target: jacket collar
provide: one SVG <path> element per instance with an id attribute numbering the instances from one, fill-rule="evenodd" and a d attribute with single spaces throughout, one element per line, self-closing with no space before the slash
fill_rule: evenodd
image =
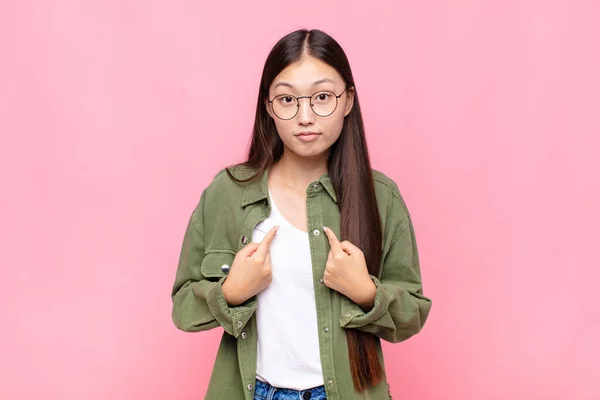
<path id="1" fill-rule="evenodd" d="M 267 169 L 263 175 L 256 181 L 247 183 L 242 201 L 242 206 L 245 207 L 249 205 L 263 200 L 268 199 L 268 176 L 270 169 Z M 316 182 L 312 182 L 311 185 L 317 182 L 320 183 L 336 204 L 337 202 L 337 195 L 330 179 L 328 173 L 324 173 Z M 246 178 L 252 175 L 248 175 Z"/>

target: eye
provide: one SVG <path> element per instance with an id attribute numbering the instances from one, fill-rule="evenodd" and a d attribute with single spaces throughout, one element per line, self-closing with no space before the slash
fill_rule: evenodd
<path id="1" fill-rule="evenodd" d="M 333 97 L 333 93 L 332 93 L 328 91 L 322 91 L 324 92 L 319 92 L 314 95 L 313 98 L 316 103 L 320 103 L 322 104 L 330 102 Z"/>
<path id="2" fill-rule="evenodd" d="M 280 105 L 283 106 L 291 106 L 296 105 L 297 101 L 295 97 L 290 95 L 280 95 L 276 97 L 274 101 Z"/>

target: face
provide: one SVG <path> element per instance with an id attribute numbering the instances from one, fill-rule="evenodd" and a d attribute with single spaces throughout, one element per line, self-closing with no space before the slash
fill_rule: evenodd
<path id="1" fill-rule="evenodd" d="M 274 121 L 279 135 L 284 145 L 284 152 L 292 152 L 301 157 L 313 157 L 328 154 L 328 150 L 340 135 L 343 127 L 344 118 L 350 113 L 354 98 L 353 88 L 349 88 L 344 92 L 346 85 L 340 74 L 332 67 L 322 61 L 309 57 L 288 66 L 276 77 L 270 87 L 269 98 L 273 103 L 265 102 L 269 114 Z M 343 92 L 337 100 L 337 106 L 334 112 L 327 116 L 321 116 L 329 113 L 335 106 L 336 98 L 324 93 L 328 91 L 338 95 Z M 291 95 L 297 97 L 310 96 L 318 92 L 313 98 L 301 98 L 296 101 L 291 97 L 280 95 Z M 297 110 L 297 114 L 290 119 L 282 119 L 276 115 L 288 118 Z M 320 115 L 314 113 L 313 107 Z"/>

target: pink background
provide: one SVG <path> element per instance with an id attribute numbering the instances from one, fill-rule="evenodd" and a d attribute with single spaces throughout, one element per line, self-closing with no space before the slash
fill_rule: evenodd
<path id="1" fill-rule="evenodd" d="M 279 37 L 299 27 L 322 28 L 341 42 L 351 60 L 363 108 L 373 165 L 397 181 L 415 219 L 426 292 L 434 301 L 431 317 L 422 333 L 402 344 L 384 346 L 394 398 L 419 399 L 600 399 L 599 367 L 600 357 L 599 267 L 600 143 L 600 3 L 596 1 L 514 1 L 291 2 L 105 1 L 16 1 L 0 4 L 0 182 L 1 264 L 0 399 L 201 399 L 206 388 L 221 330 L 196 334 L 179 333 L 172 323 L 170 294 L 185 226 L 202 190 L 221 167 L 242 159 L 249 140 L 260 74 L 267 53 Z"/>

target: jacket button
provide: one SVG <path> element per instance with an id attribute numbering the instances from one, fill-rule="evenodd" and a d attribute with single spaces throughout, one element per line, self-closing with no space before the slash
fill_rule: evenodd
<path id="1" fill-rule="evenodd" d="M 247 244 L 248 242 L 248 237 L 244 235 L 243 237 L 242 235 L 241 241 L 243 244 Z"/>
<path id="2" fill-rule="evenodd" d="M 248 384 L 247 387 L 248 391 L 249 391 L 251 392 L 253 388 L 253 385 L 252 384 Z"/>
<path id="3" fill-rule="evenodd" d="M 321 233 L 320 232 L 318 229 L 315 229 L 313 232 L 314 235 L 317 236 Z"/>
<path id="4" fill-rule="evenodd" d="M 329 328 L 327 327 L 325 327 L 324 330 L 325 333 L 328 333 L 329 332 Z"/>
<path id="5" fill-rule="evenodd" d="M 324 282 L 323 278 L 321 278 L 320 280 L 319 278 L 319 283 L 323 284 Z"/>
<path id="6" fill-rule="evenodd" d="M 247 338 L 247 334 L 246 332 L 242 332 L 241 335 L 242 339 L 246 339 Z"/>
<path id="7" fill-rule="evenodd" d="M 238 321 L 237 324 L 238 327 L 242 327 L 243 323 L 242 321 Z"/>
<path id="8" fill-rule="evenodd" d="M 333 385 L 333 380 L 329 379 L 327 383 L 329 387 L 332 387 Z"/>
<path id="9" fill-rule="evenodd" d="M 229 266 L 225 264 L 223 266 L 222 264 L 221 271 L 224 273 L 228 273 L 230 269 L 230 266 Z"/>

